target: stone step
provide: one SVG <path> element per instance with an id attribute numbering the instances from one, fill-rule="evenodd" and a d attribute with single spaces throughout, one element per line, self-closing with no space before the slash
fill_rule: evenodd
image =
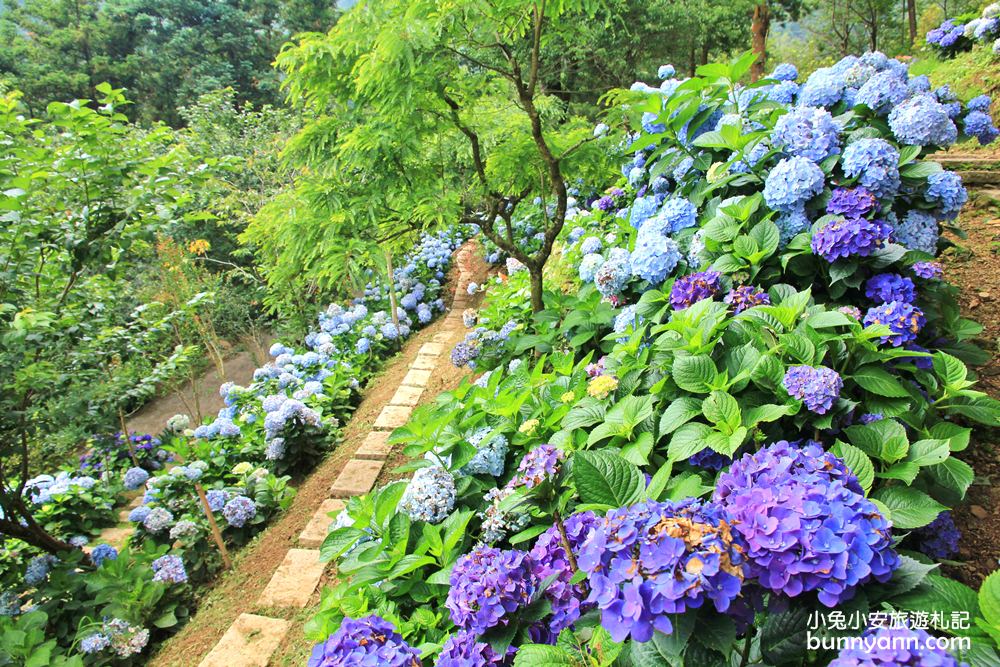
<path id="1" fill-rule="evenodd" d="M 392 432 L 386 431 L 372 431 L 367 436 L 355 453 L 355 458 L 364 460 L 381 461 L 386 459 L 391 449 L 391 445 L 387 442 Z"/>
<path id="2" fill-rule="evenodd" d="M 427 370 L 433 370 L 437 365 L 437 358 L 422 355 L 418 355 L 410 365 L 410 369 Z"/>
<path id="3" fill-rule="evenodd" d="M 339 499 L 326 499 L 321 505 L 298 537 L 298 545 L 305 547 L 320 547 L 329 531 L 329 527 L 335 518 L 330 516 L 344 509 L 345 505 L 344 501 Z"/>
<path id="4" fill-rule="evenodd" d="M 447 331 L 442 331 L 435 334 L 432 340 L 435 342 L 441 343 L 443 344 L 449 342 L 451 338 L 451 334 Z"/>
<path id="5" fill-rule="evenodd" d="M 430 380 L 431 374 L 431 370 L 410 369 L 400 384 L 421 388 L 425 388 Z"/>
<path id="6" fill-rule="evenodd" d="M 403 426 L 408 420 L 413 410 L 412 406 L 396 405 L 387 405 L 382 410 L 376 419 L 374 426 L 377 429 L 390 430 Z M 416 371 L 420 373 L 426 371 Z"/>
<path id="7" fill-rule="evenodd" d="M 961 175 L 963 184 L 968 185 L 1000 185 L 1000 171 L 976 170 L 962 170 Z"/>
<path id="8" fill-rule="evenodd" d="M 358 459 L 350 459 L 331 487 L 330 495 L 334 497 L 348 497 L 368 493 L 373 487 L 383 466 L 383 462 Z"/>
<path id="9" fill-rule="evenodd" d="M 199 667 L 267 667 L 271 657 L 292 625 L 290 621 L 245 613 L 240 615 L 212 650 L 200 663 Z"/>
<path id="10" fill-rule="evenodd" d="M 440 343 L 432 342 L 430 343 L 426 343 L 421 346 L 418 351 L 418 355 L 425 355 L 435 357 L 441 355 L 444 350 L 444 346 Z"/>
<path id="11" fill-rule="evenodd" d="M 417 405 L 424 390 L 421 388 L 401 385 L 390 400 L 390 405 L 395 406 L 407 406 L 411 407 Z"/>
<path id="12" fill-rule="evenodd" d="M 258 600 L 258 605 L 264 607 L 305 607 L 319 583 L 327 564 L 320 561 L 320 551 L 315 549 L 291 548 L 287 553 Z"/>

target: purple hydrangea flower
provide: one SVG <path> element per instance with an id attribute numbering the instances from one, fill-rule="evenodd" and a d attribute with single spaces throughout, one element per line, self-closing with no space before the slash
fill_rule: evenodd
<path id="1" fill-rule="evenodd" d="M 861 321 L 862 317 L 862 313 L 857 307 L 853 306 L 842 306 L 837 309 L 837 311 L 852 318 L 856 320 Z"/>
<path id="2" fill-rule="evenodd" d="M 859 421 L 860 423 L 865 425 L 880 421 L 884 419 L 884 416 L 880 413 L 865 413 L 860 416 Z"/>
<path id="3" fill-rule="evenodd" d="M 719 471 L 731 464 L 733 459 L 730 457 L 715 451 L 709 447 L 705 448 L 689 457 L 687 461 L 691 465 L 708 470 Z"/>
<path id="4" fill-rule="evenodd" d="M 939 262 L 933 261 L 927 261 L 914 263 L 911 268 L 916 276 L 925 279 L 935 279 L 940 278 L 943 274 L 943 267 Z"/>
<path id="5" fill-rule="evenodd" d="M 868 298 L 878 303 L 884 303 L 892 301 L 899 301 L 912 304 L 916 298 L 916 289 L 912 279 L 893 273 L 882 273 L 869 278 L 865 284 L 865 293 Z"/>
<path id="6" fill-rule="evenodd" d="M 502 551 L 496 548 L 480 545 L 470 553 L 458 559 L 450 576 L 450 588 L 445 605 L 449 609 L 451 620 L 460 628 L 478 635 L 495 626 L 509 624 L 511 615 L 531 600 L 539 583 L 532 569 L 531 559 L 526 552 L 515 550 Z"/>
<path id="7" fill-rule="evenodd" d="M 848 646 L 841 650 L 836 658 L 830 663 L 828 667 L 968 667 L 967 663 L 961 663 L 937 645 L 929 634 L 924 630 L 890 626 L 866 630 L 857 646 Z"/>
<path id="8" fill-rule="evenodd" d="M 227 491 L 219 489 L 211 489 L 206 492 L 206 498 L 210 508 L 214 513 L 222 510 L 229 499 L 230 495 Z"/>
<path id="9" fill-rule="evenodd" d="M 791 396 L 803 401 L 809 410 L 818 414 L 825 414 L 830 410 L 838 397 L 843 387 L 843 381 L 839 374 L 834 370 L 824 366 L 816 367 L 802 365 L 790 367 L 783 378 L 783 385 Z"/>
<path id="10" fill-rule="evenodd" d="M 870 213 L 878 211 L 879 205 L 876 196 L 869 190 L 862 186 L 851 188 L 834 188 L 826 210 L 828 214 L 840 215 L 850 219 L 867 217 Z"/>
<path id="11" fill-rule="evenodd" d="M 724 302 L 733 306 L 734 313 L 738 314 L 750 308 L 761 305 L 767 305 L 771 303 L 769 295 L 764 290 L 752 285 L 741 285 L 730 290 L 724 299 Z"/>
<path id="12" fill-rule="evenodd" d="M 746 544 L 732 529 L 730 517 L 715 503 L 704 503 L 691 498 L 678 502 L 647 502 L 610 511 L 592 530 L 582 546 L 578 563 L 581 570 L 587 573 L 591 593 L 586 600 L 601 609 L 601 624 L 617 642 L 630 637 L 637 642 L 649 641 L 656 630 L 668 634 L 673 630 L 669 615 L 700 607 L 710 600 L 719 612 L 726 612 L 739 594 L 748 571 L 744 555 Z"/>
<path id="13" fill-rule="evenodd" d="M 489 644 L 478 640 L 476 635 L 463 630 L 451 635 L 444 644 L 435 664 L 435 667 L 499 667 L 504 664 L 504 657 L 496 653 Z M 516 650 L 512 646 L 508 653 L 512 653 Z"/>
<path id="14" fill-rule="evenodd" d="M 880 220 L 854 219 L 838 218 L 822 226 L 813 236 L 811 246 L 813 253 L 822 257 L 832 264 L 838 259 L 855 255 L 864 257 L 870 255 L 885 244 L 890 237 L 892 231 L 891 226 Z"/>
<path id="15" fill-rule="evenodd" d="M 893 549 L 889 523 L 874 504 L 866 498 L 857 480 L 840 459 L 811 442 L 801 447 L 781 441 L 736 461 L 720 476 L 713 498 L 732 516 L 734 531 L 747 540 L 751 574 L 763 588 L 792 597 L 816 590 L 820 602 L 831 607 L 851 598 L 856 588 L 872 579 L 883 583 L 889 580 L 901 561 Z"/>
<path id="16" fill-rule="evenodd" d="M 339 629 L 326 640 L 315 646 L 307 663 L 307 667 L 361 667 L 378 665 L 378 667 L 421 667 L 419 652 L 407 644 L 391 623 L 375 615 L 371 615 L 360 619 L 345 618 Z"/>
<path id="17" fill-rule="evenodd" d="M 891 330 L 889 334 L 881 337 L 881 342 L 890 344 L 894 347 L 901 347 L 915 340 L 917 335 L 926 323 L 926 318 L 921 310 L 911 304 L 899 301 L 891 301 L 869 309 L 864 318 L 864 325 L 869 326 L 875 324 L 887 325 Z"/>
<path id="18" fill-rule="evenodd" d="M 688 307 L 701 300 L 712 298 L 721 291 L 721 273 L 710 270 L 709 271 L 699 272 L 680 277 L 673 284 L 670 296 L 671 305 L 674 310 L 681 310 Z"/>
<path id="19" fill-rule="evenodd" d="M 530 489 L 559 474 L 562 462 L 566 459 L 566 455 L 564 451 L 550 444 L 542 444 L 527 452 L 522 459 L 518 467 L 518 472 L 508 483 L 509 489 L 523 486 Z"/>
<path id="20" fill-rule="evenodd" d="M 551 615 L 543 621 L 544 628 L 534 628 L 533 635 L 538 635 L 537 642 L 546 643 L 556 638 L 560 631 L 573 625 L 581 614 L 594 605 L 584 602 L 588 594 L 582 584 L 575 584 L 570 581 L 574 574 L 558 526 L 552 526 L 537 539 L 529 554 L 531 558 L 536 576 L 543 581 L 554 575 L 558 575 L 543 594 L 551 602 Z M 581 512 L 568 517 L 563 523 L 566 533 L 566 537 L 574 556 L 578 557 L 582 546 L 600 520 L 591 512 Z"/>
<path id="21" fill-rule="evenodd" d="M 955 523 L 950 511 L 942 511 L 935 520 L 926 526 L 913 531 L 908 539 L 914 542 L 917 550 L 934 559 L 949 559 L 958 554 L 961 534 Z"/>

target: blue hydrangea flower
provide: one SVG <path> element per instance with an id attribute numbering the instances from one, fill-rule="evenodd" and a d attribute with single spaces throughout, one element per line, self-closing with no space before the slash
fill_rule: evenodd
<path id="1" fill-rule="evenodd" d="M 876 74 L 869 79 L 860 87 L 855 96 L 854 101 L 855 105 L 862 104 L 868 107 L 878 114 L 884 116 L 894 107 L 908 98 L 911 93 L 906 80 L 893 71 L 887 70 Z"/>
<path id="2" fill-rule="evenodd" d="M 780 81 L 795 81 L 798 77 L 799 74 L 797 68 L 792 63 L 779 63 L 768 77 Z"/>
<path id="3" fill-rule="evenodd" d="M 466 475 L 487 474 L 496 477 L 503 474 L 505 466 L 505 458 L 508 447 L 508 442 L 505 436 L 498 434 L 484 442 L 484 438 L 492 429 L 485 425 L 468 437 L 468 443 L 477 449 L 476 453 L 470 461 L 462 468 L 461 473 Z M 518 365 L 514 365 L 515 371 Z"/>
<path id="4" fill-rule="evenodd" d="M 151 566 L 154 572 L 153 581 L 178 584 L 187 582 L 188 577 L 182 559 L 174 555 L 165 555 L 153 561 Z"/>
<path id="5" fill-rule="evenodd" d="M 810 75 L 804 84 L 800 87 L 798 104 L 819 107 L 831 107 L 842 99 L 846 83 L 842 74 L 829 67 L 818 69 Z"/>
<path id="6" fill-rule="evenodd" d="M 945 219 L 955 218 L 969 197 L 962 183 L 961 175 L 950 171 L 938 171 L 927 177 L 927 188 L 924 193 L 925 199 L 929 202 L 938 206 L 939 215 Z"/>
<path id="7" fill-rule="evenodd" d="M 50 554 L 44 554 L 33 558 L 27 563 L 24 579 L 25 583 L 31 586 L 36 586 L 46 579 L 53 566 L 58 562 L 56 557 Z"/>
<path id="8" fill-rule="evenodd" d="M 740 594 L 748 570 L 744 554 L 747 545 L 731 528 L 731 518 L 715 503 L 704 503 L 691 498 L 676 503 L 648 501 L 610 511 L 591 531 L 581 548 L 578 560 L 579 568 L 587 574 L 590 593 L 586 601 L 600 608 L 602 625 L 618 643 L 628 638 L 638 642 L 650 641 L 655 631 L 671 634 L 673 627 L 669 616 L 697 608 L 710 601 L 718 612 L 726 612 Z"/>
<path id="9" fill-rule="evenodd" d="M 695 226 L 697 222 L 697 207 L 688 200 L 682 197 L 673 197 L 665 200 L 656 215 L 645 222 L 639 229 L 641 234 L 648 236 L 671 235 L 683 229 Z"/>
<path id="10" fill-rule="evenodd" d="M 151 510 L 142 521 L 146 530 L 152 533 L 157 533 L 169 527 L 173 522 L 174 518 L 171 512 L 164 508 L 160 507 L 156 507 Z"/>
<path id="11" fill-rule="evenodd" d="M 214 513 L 222 510 L 229 499 L 230 495 L 227 491 L 219 489 L 211 489 L 206 492 L 206 498 L 210 508 Z"/>
<path id="12" fill-rule="evenodd" d="M 817 162 L 840 152 L 839 129 L 830 114 L 825 109 L 805 106 L 799 106 L 792 109 L 778 119 L 772 135 L 774 146 L 783 150 L 786 154 L 805 158 Z"/>
<path id="13" fill-rule="evenodd" d="M 770 171 L 765 180 L 764 195 L 765 201 L 771 209 L 781 212 L 790 212 L 799 208 L 810 199 L 822 192 L 825 180 L 823 172 L 814 162 L 802 157 L 793 156 L 782 160 Z"/>
<path id="14" fill-rule="evenodd" d="M 141 505 L 131 510 L 128 516 L 129 521 L 137 523 L 144 521 L 151 511 L 151 508 L 145 505 Z"/>
<path id="15" fill-rule="evenodd" d="M 989 95 L 979 95 L 969 100 L 966 104 L 966 108 L 971 112 L 976 112 L 989 113 L 991 105 L 991 99 Z"/>
<path id="16" fill-rule="evenodd" d="M 657 75 L 661 80 L 665 80 L 673 77 L 676 73 L 674 66 L 670 64 L 665 64 L 667 65 L 662 65 L 658 68 Z"/>
<path id="17" fill-rule="evenodd" d="M 992 119 L 988 113 L 977 111 L 972 111 L 965 116 L 963 123 L 963 127 L 964 133 L 968 136 L 975 137 L 981 145 L 986 145 L 992 142 L 1000 135 L 1000 131 L 994 125 Z"/>
<path id="18" fill-rule="evenodd" d="M 858 587 L 873 579 L 885 583 L 901 562 L 894 550 L 889 523 L 874 504 L 866 498 L 857 479 L 840 460 L 813 442 L 801 446 L 781 441 L 735 461 L 719 478 L 713 498 L 732 518 L 733 531 L 747 541 L 751 574 L 763 588 L 792 597 L 815 591 L 821 604 L 831 607 L 851 598 Z"/>
<path id="19" fill-rule="evenodd" d="M 877 197 L 882 198 L 894 195 L 899 188 L 900 180 L 898 165 L 900 156 L 897 150 L 885 140 L 876 138 L 862 138 L 848 145 L 844 150 L 842 165 L 845 175 L 851 178 L 858 178 L 859 182 Z"/>
<path id="20" fill-rule="evenodd" d="M 124 476 L 124 485 L 126 489 L 133 490 L 143 486 L 149 478 L 149 473 L 141 467 L 131 467 L 126 472 Z"/>
<path id="21" fill-rule="evenodd" d="M 884 303 L 892 301 L 899 301 L 913 304 L 916 298 L 916 290 L 915 285 L 911 279 L 894 273 L 882 273 L 869 278 L 865 284 L 865 295 L 877 303 Z"/>
<path id="22" fill-rule="evenodd" d="M 933 145 L 945 147 L 953 143 L 957 137 L 957 129 L 946 108 L 930 94 L 917 94 L 897 106 L 890 112 L 888 120 L 893 135 L 902 143 L 921 146 Z"/>
<path id="23" fill-rule="evenodd" d="M 590 236 L 583 240 L 580 246 L 580 250 L 581 254 L 585 255 L 599 253 L 603 247 L 600 238 L 594 236 Z"/>
<path id="24" fill-rule="evenodd" d="M 645 221 L 655 215 L 659 204 L 655 196 L 650 195 L 645 197 L 640 197 L 635 200 L 630 210 L 629 217 L 629 223 L 636 229 L 640 228 Z"/>
<path id="25" fill-rule="evenodd" d="M 604 258 L 599 254 L 586 254 L 581 261 L 579 269 L 579 278 L 584 283 L 588 283 L 593 281 L 597 271 L 604 262 Z"/>
<path id="26" fill-rule="evenodd" d="M 421 667 L 420 653 L 406 643 L 392 624 L 376 615 L 372 615 L 359 619 L 345 618 L 336 632 L 329 636 L 327 640 L 316 645 L 311 653 L 306 667 L 364 667 L 368 666 L 389 667 Z"/>
<path id="27" fill-rule="evenodd" d="M 399 503 L 399 509 L 412 519 L 432 523 L 438 523 L 446 518 L 454 507 L 456 496 L 456 490 L 453 475 L 440 466 L 430 466 L 417 470 L 408 484 Z"/>
<path id="28" fill-rule="evenodd" d="M 95 633 L 82 639 L 79 646 L 82 653 L 89 654 L 94 654 L 99 653 L 109 647 L 111 643 L 111 639 L 106 635 L 102 633 Z"/>
<path id="29" fill-rule="evenodd" d="M 681 252 L 677 243 L 672 239 L 664 236 L 640 233 L 635 249 L 631 256 L 631 270 L 633 275 L 648 282 L 652 285 L 659 285 L 673 272 L 681 258 Z"/>
<path id="30" fill-rule="evenodd" d="M 914 341 L 926 322 L 923 312 L 912 304 L 898 301 L 893 301 L 870 308 L 864 318 L 864 325 L 869 326 L 875 324 L 887 325 L 891 333 L 881 337 L 882 344 L 888 343 L 894 347 L 900 347 Z"/>
<path id="31" fill-rule="evenodd" d="M 690 274 L 679 278 L 675 281 L 671 289 L 670 300 L 673 310 L 682 310 L 701 300 L 713 298 L 721 291 L 721 273 L 710 270 Z"/>
<path id="32" fill-rule="evenodd" d="M 224 504 L 222 512 L 228 524 L 231 526 L 239 528 L 244 526 L 247 522 L 255 517 L 257 510 L 255 502 L 251 499 L 245 496 L 237 495 Z"/>
<path id="33" fill-rule="evenodd" d="M 802 401 L 809 410 L 818 414 L 826 414 L 833 406 L 843 387 L 843 382 L 839 374 L 834 370 L 825 366 L 814 367 L 805 365 L 791 366 L 784 376 L 783 385 L 791 396 Z"/>
<path id="34" fill-rule="evenodd" d="M 450 574 L 450 587 L 445 604 L 449 611 L 452 622 L 460 628 L 478 635 L 494 627 L 507 625 L 520 608 L 528 604 L 537 589 L 539 582 L 532 570 L 530 557 L 526 552 L 515 550 L 502 551 L 496 548 L 480 545 L 471 552 L 458 559 Z"/>
<path id="35" fill-rule="evenodd" d="M 961 663 L 940 647 L 925 630 L 888 626 L 868 629 L 862 635 L 863 643 L 845 646 L 827 667 L 968 667 L 967 663 Z"/>
<path id="36" fill-rule="evenodd" d="M 832 264 L 838 259 L 853 256 L 868 256 L 881 247 L 889 240 L 892 230 L 885 222 L 878 220 L 835 218 L 816 231 L 811 241 L 811 247 L 814 254 L 821 256 Z"/>
<path id="37" fill-rule="evenodd" d="M 893 235 L 896 241 L 905 247 L 932 255 L 936 254 L 939 235 L 939 227 L 936 218 L 926 212 L 911 208 L 906 214 L 903 219 L 895 224 Z"/>
<path id="38" fill-rule="evenodd" d="M 774 221 L 779 230 L 779 247 L 783 248 L 787 245 L 789 241 L 797 235 L 810 229 L 812 223 L 806 213 L 804 206 L 800 205 L 792 210 L 779 215 Z"/>
<path id="39" fill-rule="evenodd" d="M 595 273 L 594 282 L 599 292 L 604 296 L 609 297 L 620 293 L 627 284 L 631 274 L 630 256 L 627 250 L 620 248 L 614 248 L 609 253 L 607 259 Z"/>
<path id="40" fill-rule="evenodd" d="M 91 552 L 90 557 L 95 566 L 99 567 L 105 560 L 116 560 L 118 555 L 118 551 L 110 545 L 106 544 L 97 544 Z"/>

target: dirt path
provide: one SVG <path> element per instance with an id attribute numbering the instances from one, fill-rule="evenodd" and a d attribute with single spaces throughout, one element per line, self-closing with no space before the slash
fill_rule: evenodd
<path id="1" fill-rule="evenodd" d="M 963 315 L 983 324 L 984 329 L 978 342 L 993 355 L 990 362 L 977 370 L 980 378 L 980 388 L 1000 400 L 1000 285 L 1000 190 L 972 190 L 970 202 L 960 219 L 960 227 L 968 234 L 968 239 L 953 239 L 958 246 L 943 255 L 945 278 L 962 288 L 959 297 Z M 952 512 L 962 535 L 957 565 L 949 567 L 951 573 L 975 589 L 989 573 L 997 569 L 1000 558 L 1000 524 L 996 520 L 1000 513 L 1000 484 L 1000 430 L 979 427 L 971 447 L 957 455 L 972 466 L 976 475 L 965 504 Z"/>
<path id="2" fill-rule="evenodd" d="M 156 667 L 187 667 L 198 665 L 242 615 L 251 614 L 286 620 L 290 625 L 276 654 L 268 664 L 303 664 L 311 646 L 303 637 L 302 626 L 311 616 L 323 586 L 329 580 L 330 568 L 326 570 L 307 604 L 302 608 L 262 607 L 257 600 L 291 548 L 295 548 L 302 529 L 331 495 L 331 487 L 373 427 L 376 419 L 395 393 L 418 351 L 426 344 L 436 340 L 443 345 L 445 361 L 433 371 L 419 402 L 433 401 L 439 392 L 454 386 L 469 372 L 453 368 L 447 360 L 447 352 L 465 333 L 461 327 L 456 327 L 454 318 L 443 318 L 411 337 L 401 350 L 369 384 L 362 402 L 344 429 L 342 443 L 300 486 L 292 506 L 282 516 L 235 556 L 233 568 L 219 579 L 212 588 L 202 593 L 197 612 L 179 633 L 161 646 L 148 663 Z M 486 269 L 477 259 L 469 269 L 479 282 L 485 275 Z M 457 267 L 453 267 L 448 285 L 454 285 L 454 274 Z"/>
<path id="3" fill-rule="evenodd" d="M 224 405 L 218 391 L 221 384 L 228 380 L 244 386 L 252 381 L 253 372 L 268 360 L 267 348 L 272 340 L 269 336 L 259 349 L 250 349 L 230 355 L 223 361 L 224 376 L 214 365 L 206 371 L 194 382 L 188 382 L 180 392 L 173 392 L 155 399 L 146 404 L 127 420 L 128 429 L 132 432 L 157 435 L 163 430 L 168 419 L 177 414 L 188 414 L 194 423 L 200 422 L 198 411 L 201 417 L 215 415 Z"/>

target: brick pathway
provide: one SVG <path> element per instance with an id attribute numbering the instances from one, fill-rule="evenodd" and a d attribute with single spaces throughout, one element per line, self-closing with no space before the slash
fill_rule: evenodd
<path id="1" fill-rule="evenodd" d="M 346 498 L 371 492 L 391 450 L 387 440 L 392 430 L 405 424 L 439 364 L 447 363 L 447 345 L 458 337 L 462 329 L 462 311 L 470 305 L 467 287 L 472 277 L 469 271 L 472 246 L 467 244 L 458 252 L 457 263 L 460 269 L 451 310 L 445 320 L 445 330 L 435 335 L 434 341 L 421 346 L 396 392 L 378 416 L 372 430 L 332 484 L 329 498 L 323 502 L 299 534 L 297 547 L 290 548 L 258 600 L 258 606 L 267 609 L 300 609 L 306 606 L 319 583 L 326 566 L 319 559 L 319 548 L 333 519 L 343 507 Z M 244 613 L 240 615 L 213 649 L 200 663 L 200 667 L 265 667 L 291 626 L 285 619 Z"/>

